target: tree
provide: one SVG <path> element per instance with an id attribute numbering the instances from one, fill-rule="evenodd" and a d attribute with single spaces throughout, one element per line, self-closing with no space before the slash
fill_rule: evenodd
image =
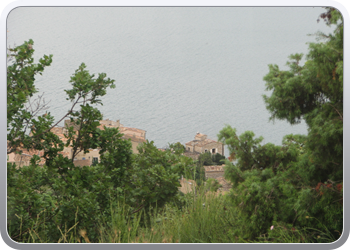
<path id="1" fill-rule="evenodd" d="M 290 67 L 290 71 L 280 71 L 277 65 L 269 65 L 270 72 L 264 78 L 267 87 L 266 90 L 273 90 L 271 97 L 263 96 L 267 107 L 271 114 L 271 119 L 281 119 L 286 120 L 292 124 L 299 123 L 303 118 L 308 126 L 308 139 L 305 146 L 309 150 L 307 155 L 313 168 L 310 178 L 316 181 L 323 181 L 329 178 L 338 180 L 342 179 L 343 157 L 343 87 L 343 25 L 340 13 L 336 10 L 332 8 L 326 8 L 327 12 L 322 14 L 320 18 L 325 18 L 328 25 L 336 24 L 334 34 L 318 34 L 319 38 L 326 39 L 326 42 L 310 44 L 306 62 L 303 66 L 299 65 L 303 54 L 297 54 L 290 56 L 291 61 L 287 63 Z"/>
<path id="2" fill-rule="evenodd" d="M 337 26 L 332 34 L 327 35 L 319 33 L 317 37 L 325 39 L 323 43 L 310 43 L 306 63 L 301 65 L 302 54 L 290 55 L 288 64 L 289 70 L 281 71 L 277 65 L 269 65 L 269 73 L 263 78 L 266 82 L 266 91 L 272 91 L 271 96 L 263 95 L 267 110 L 271 113 L 271 120 L 278 119 L 285 120 L 294 125 L 304 119 L 308 127 L 308 135 L 285 135 L 281 147 L 269 143 L 261 146 L 262 137 L 256 138 L 253 132 L 247 131 L 240 136 L 236 135 L 236 130 L 227 125 L 220 133 L 218 139 L 226 144 L 235 163 L 226 162 L 225 177 L 233 183 L 231 194 L 233 204 L 239 208 L 244 222 L 239 230 L 250 240 L 262 234 L 268 234 L 272 237 L 278 238 L 275 231 L 268 230 L 272 224 L 294 237 L 296 229 L 307 231 L 308 238 L 301 241 L 320 242 L 328 242 L 336 240 L 341 234 L 343 222 L 342 190 L 343 178 L 343 75 L 343 25 L 340 13 L 332 8 L 326 8 L 327 12 L 320 15 L 328 24 Z M 324 233 L 328 237 L 319 237 L 320 232 Z"/>
<path id="3" fill-rule="evenodd" d="M 225 160 L 225 156 L 222 155 L 218 153 L 212 155 L 212 159 L 213 163 L 217 165 L 221 165 L 224 164 Z"/>
<path id="4" fill-rule="evenodd" d="M 126 212 L 123 216 L 130 216 L 154 205 L 161 206 L 170 200 L 174 200 L 179 186 L 179 171 L 186 168 L 185 161 L 180 161 L 180 155 L 157 150 L 151 141 L 140 147 L 140 154 L 136 156 L 132 154 L 130 139 L 125 141 L 117 128 L 98 129 L 102 115 L 95 105 L 102 105 L 101 99 L 106 93 L 108 87 L 114 88 L 114 80 L 107 78 L 105 73 L 101 73 L 96 77 L 87 70 L 83 62 L 70 78 L 72 88 L 65 91 L 67 95 L 66 100 L 72 103 L 71 107 L 63 117 L 56 122 L 50 114 L 37 115 L 45 107 L 38 103 L 37 108 L 31 110 L 30 99 L 37 90 L 34 83 L 36 74 L 41 74 L 44 68 L 50 65 L 52 56 L 44 56 L 37 65 L 33 61 L 33 41 L 29 40 L 22 45 L 10 50 L 10 59 L 13 58 L 12 64 L 8 65 L 8 116 L 7 125 L 8 153 L 14 152 L 21 153 L 22 149 L 44 151 L 45 166 L 39 167 L 40 156 L 34 155 L 29 166 L 19 168 L 14 164 L 7 164 L 7 177 L 8 233 L 13 240 L 21 242 L 27 241 L 29 233 L 43 229 L 49 242 L 58 242 L 62 235 L 60 231 L 63 227 L 71 228 L 86 229 L 90 239 L 97 241 L 99 235 L 98 228 L 103 221 L 112 222 L 113 212 L 123 206 Z M 100 163 L 93 166 L 76 167 L 73 162 L 77 153 L 100 148 Z M 66 125 L 66 132 L 64 142 L 50 130 L 64 119 L 69 119 L 71 123 Z M 64 147 L 72 147 L 72 157 L 68 158 L 60 154 Z"/>
<path id="5" fill-rule="evenodd" d="M 139 154 L 134 155 L 134 160 L 131 168 L 127 172 L 126 176 L 128 184 L 127 190 L 130 203 L 133 208 L 132 214 L 144 208 L 148 210 L 150 206 L 155 207 L 161 207 L 168 201 L 176 195 L 178 191 L 180 175 L 181 171 L 186 168 L 179 159 L 179 155 L 173 153 L 169 150 L 164 151 L 158 150 L 153 141 L 148 141 L 138 147 Z"/>
<path id="6" fill-rule="evenodd" d="M 184 145 L 183 145 L 179 142 L 175 142 L 177 143 L 169 144 L 169 148 L 168 149 L 172 152 L 178 155 L 182 155 L 185 151 L 186 150 Z"/>
<path id="7" fill-rule="evenodd" d="M 198 158 L 198 164 L 202 166 L 209 166 L 213 165 L 213 163 L 212 156 L 210 152 L 204 152 L 206 153 L 201 153 Z"/>
<path id="8" fill-rule="evenodd" d="M 33 46 L 34 42 L 30 39 L 29 41 L 18 47 L 8 49 L 7 83 L 7 137 L 8 141 L 7 148 L 7 154 L 14 152 L 19 151 L 21 147 L 27 148 L 31 148 L 34 140 L 28 135 L 35 122 L 34 118 L 45 108 L 45 104 L 43 100 L 40 96 L 35 104 L 30 98 L 38 92 L 34 85 L 35 77 L 38 73 L 41 75 L 44 70 L 44 68 L 50 65 L 52 61 L 52 55 L 48 56 L 44 55 L 43 58 L 39 59 L 39 63 L 35 64 L 32 56 L 34 52 Z M 52 122 L 52 118 L 49 114 L 48 116 L 42 116 L 39 118 L 42 122 L 42 129 L 47 132 L 48 128 L 48 124 Z"/>

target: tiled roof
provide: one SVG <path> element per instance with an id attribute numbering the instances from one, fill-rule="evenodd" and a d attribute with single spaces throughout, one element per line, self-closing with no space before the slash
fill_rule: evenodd
<path id="1" fill-rule="evenodd" d="M 120 128 L 121 133 L 123 131 L 131 131 L 143 133 L 141 132 L 147 132 L 144 130 L 136 128 L 126 127 L 124 127 L 124 126 Z"/>
<path id="2" fill-rule="evenodd" d="M 214 143 L 212 142 L 216 143 L 220 143 L 218 142 L 210 139 L 206 139 L 202 141 L 200 141 L 195 145 L 198 146 L 202 146 L 206 145 L 210 143 Z"/>
<path id="3" fill-rule="evenodd" d="M 146 138 L 145 140 L 144 137 L 133 135 L 127 134 L 123 134 L 122 139 L 131 139 L 131 141 L 146 142 Z"/>
<path id="4" fill-rule="evenodd" d="M 202 147 L 202 146 L 206 145 L 210 143 L 220 143 L 221 145 L 221 142 L 218 142 L 214 140 L 210 139 L 206 139 L 202 141 L 198 140 L 193 140 L 186 143 L 185 144 L 185 145 L 189 145 L 193 146 L 193 145 Z"/>

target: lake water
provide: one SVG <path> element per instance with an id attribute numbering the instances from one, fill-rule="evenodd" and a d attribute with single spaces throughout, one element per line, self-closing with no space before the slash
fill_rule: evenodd
<path id="1" fill-rule="evenodd" d="M 326 11 L 322 8 L 303 7 L 122 7 L 20 7 L 9 13 L 8 22 L 8 46 L 19 45 L 29 39 L 34 39 L 35 60 L 46 54 L 53 54 L 53 64 L 44 71 L 43 76 L 37 77 L 36 85 L 50 104 L 50 112 L 58 119 L 70 108 L 70 103 L 66 101 L 64 89 L 70 89 L 69 78 L 83 61 L 91 73 L 106 73 L 108 77 L 115 79 L 116 88 L 109 90 L 103 101 L 104 105 L 100 109 L 105 117 L 114 120 L 120 119 L 123 125 L 146 130 L 146 139 L 153 140 L 158 147 L 164 147 L 169 143 L 178 142 L 185 143 L 193 139 L 196 132 L 207 134 L 209 138 L 216 139 L 219 132 L 226 124 L 236 127 L 238 134 L 250 129 L 258 136 L 264 136 L 264 143 L 271 142 L 280 145 L 284 134 L 307 134 L 307 129 L 304 123 L 293 126 L 284 121 L 269 122 L 269 116 L 262 98 L 262 94 L 267 94 L 263 78 L 268 72 L 268 64 L 277 64 L 283 69 L 287 69 L 285 65 L 289 55 L 295 53 L 307 54 L 308 48 L 307 42 L 316 42 L 315 36 L 306 36 L 319 31 L 330 33 L 331 29 L 321 21 L 317 23 L 318 15 Z"/>

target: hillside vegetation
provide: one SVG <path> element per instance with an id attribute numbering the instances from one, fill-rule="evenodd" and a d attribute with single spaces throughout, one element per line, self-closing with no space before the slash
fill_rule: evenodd
<path id="1" fill-rule="evenodd" d="M 102 104 L 102 97 L 107 94 L 107 88 L 114 88 L 114 81 L 104 73 L 90 74 L 83 62 L 71 77 L 71 89 L 65 91 L 71 107 L 64 116 L 56 120 L 49 112 L 42 114 L 46 106 L 41 97 L 32 100 L 38 91 L 35 85 L 35 77 L 51 64 L 53 55 L 45 55 L 35 64 L 33 59 L 34 43 L 31 39 L 18 47 L 8 49 L 7 84 L 7 154 L 24 150 L 43 150 L 44 167 L 39 166 L 40 157 L 34 154 L 29 165 L 19 168 L 14 164 L 7 163 L 7 226 L 9 235 L 15 242 L 78 242 L 149 243 L 153 242 L 168 243 L 303 242 L 333 242 L 341 236 L 343 228 L 343 24 L 341 14 L 333 8 L 327 8 L 319 17 L 335 29 L 332 34 L 317 33 L 319 43 L 310 43 L 305 64 L 301 64 L 302 54 L 292 54 L 287 63 L 289 70 L 281 71 L 277 65 L 269 65 L 269 71 L 264 78 L 269 96 L 263 95 L 266 106 L 271 115 L 271 120 L 278 119 L 294 124 L 305 121 L 308 128 L 307 135 L 286 135 L 280 145 L 262 144 L 263 138 L 248 130 L 240 135 L 228 124 L 218 134 L 218 139 L 228 147 L 231 161 L 225 161 L 225 179 L 230 181 L 232 185 L 230 192 L 224 195 L 215 194 L 218 184 L 212 180 L 205 183 L 202 165 L 183 155 L 181 144 L 171 144 L 167 150 L 159 151 L 151 140 L 138 147 L 139 154 L 132 154 L 131 141 L 123 140 L 118 128 L 98 128 L 102 115 L 97 107 Z M 77 167 L 73 164 L 74 154 L 100 148 L 101 161 L 94 166 Z M 69 119 L 79 128 L 67 127 L 66 142 L 62 141 L 50 130 L 64 119 Z M 181 193 L 178 188 L 181 176 L 197 180 L 198 187 L 195 192 Z M 59 153 L 67 146 L 72 146 L 73 157 L 70 159 Z"/>

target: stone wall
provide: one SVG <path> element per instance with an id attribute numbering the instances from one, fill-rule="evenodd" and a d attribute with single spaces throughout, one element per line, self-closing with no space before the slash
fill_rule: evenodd
<path id="1" fill-rule="evenodd" d="M 222 154 L 220 155 L 224 155 L 224 148 L 222 143 L 218 142 L 212 142 L 208 143 L 204 145 L 199 149 L 197 150 L 201 150 L 202 153 L 207 152 L 205 151 L 206 149 L 208 153 L 209 152 L 213 154 L 217 153 Z M 215 149 L 215 152 L 213 153 L 212 150 Z"/>
<path id="2" fill-rule="evenodd" d="M 223 177 L 219 177 L 215 179 L 219 180 L 218 181 L 220 185 L 221 183 L 222 187 L 217 191 L 228 192 L 232 186 L 230 182 L 229 182 Z"/>
<path id="3" fill-rule="evenodd" d="M 216 166 L 204 166 L 205 172 L 206 179 L 207 178 L 213 178 L 215 179 L 219 177 L 223 177 L 224 173 L 224 166 L 226 165 L 220 165 Z"/>
<path id="4" fill-rule="evenodd" d="M 180 191 L 186 194 L 187 193 L 193 192 L 196 185 L 195 181 L 190 179 L 183 178 L 179 180 L 181 186 L 179 188 Z"/>
<path id="5" fill-rule="evenodd" d="M 231 187 L 232 187 L 231 183 L 224 178 L 224 166 L 226 165 L 221 165 L 217 166 L 204 166 L 205 170 L 205 175 L 206 179 L 210 178 L 215 179 L 223 186 L 217 191 L 220 192 L 228 192 Z"/>
<path id="6" fill-rule="evenodd" d="M 74 160 L 73 163 L 75 166 L 81 166 L 79 167 L 86 166 L 90 166 L 91 164 L 90 165 L 90 160 Z"/>
<path id="7" fill-rule="evenodd" d="M 206 178 L 211 178 L 216 179 L 220 177 L 223 177 L 224 176 L 224 172 L 222 171 L 214 171 L 212 172 L 207 173 L 206 171 Z"/>
<path id="8" fill-rule="evenodd" d="M 201 153 L 196 152 L 192 152 L 187 150 L 184 152 L 184 155 L 191 158 L 195 160 L 198 160 L 198 158 L 200 154 Z"/>

